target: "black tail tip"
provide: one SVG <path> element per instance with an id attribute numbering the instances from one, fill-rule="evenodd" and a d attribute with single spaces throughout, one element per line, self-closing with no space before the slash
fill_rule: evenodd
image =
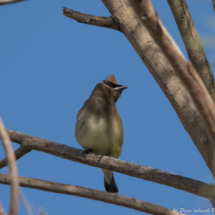
<path id="1" fill-rule="evenodd" d="M 114 177 L 112 174 L 112 179 L 110 184 L 107 183 L 104 177 L 104 186 L 106 190 L 106 192 L 117 193 L 118 193 L 118 189 L 114 179 Z"/>

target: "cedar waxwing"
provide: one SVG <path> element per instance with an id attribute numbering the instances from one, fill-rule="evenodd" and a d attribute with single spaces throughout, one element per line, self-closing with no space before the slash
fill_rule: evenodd
<path id="1" fill-rule="evenodd" d="M 107 78 L 102 83 L 98 83 L 91 94 L 88 100 L 86 100 L 84 104 L 77 114 L 77 119 L 75 131 L 75 136 L 77 141 L 83 148 L 87 152 L 91 151 L 95 153 L 99 153 L 110 156 L 116 158 L 120 156 L 122 148 L 123 140 L 123 130 L 122 123 L 121 119 L 119 115 L 115 104 L 122 92 L 127 86 L 120 85 L 115 79 L 115 75 L 111 75 Z M 101 169 L 104 175 L 104 185 L 107 192 L 117 193 L 118 189 L 114 179 L 113 172 L 105 169 Z"/>

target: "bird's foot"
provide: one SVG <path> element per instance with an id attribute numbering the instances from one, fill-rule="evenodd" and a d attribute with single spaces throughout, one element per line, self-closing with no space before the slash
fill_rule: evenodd
<path id="1" fill-rule="evenodd" d="M 86 149 L 88 150 L 84 150 L 82 153 L 84 156 L 85 159 L 86 155 L 90 153 L 90 152 L 94 152 L 90 149 Z"/>
<path id="2" fill-rule="evenodd" d="M 98 162 L 105 156 L 109 156 L 109 153 L 104 153 L 106 154 L 100 154 L 99 153 L 100 157 L 98 160 Z"/>

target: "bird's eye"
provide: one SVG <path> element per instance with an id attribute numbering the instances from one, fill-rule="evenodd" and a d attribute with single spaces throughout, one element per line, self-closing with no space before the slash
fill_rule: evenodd
<path id="1" fill-rule="evenodd" d="M 111 82 L 110 87 L 112 87 L 113 89 L 113 84 Z"/>

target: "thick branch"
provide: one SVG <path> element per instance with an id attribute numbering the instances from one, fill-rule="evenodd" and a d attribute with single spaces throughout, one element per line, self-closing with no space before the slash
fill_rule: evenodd
<path id="1" fill-rule="evenodd" d="M 213 161 L 215 158 L 215 106 L 213 101 L 205 86 L 192 64 L 186 61 L 186 60 L 182 53 L 174 41 L 169 34 L 156 13 L 150 0 L 142 0 L 140 4 L 138 0 L 131 0 L 138 15 L 141 19 L 143 23 L 146 27 L 157 44 L 160 47 L 164 54 L 176 71 L 181 80 L 185 85 L 193 100 L 203 119 L 209 136 L 211 140 L 213 153 Z"/>
<path id="2" fill-rule="evenodd" d="M 10 206 L 10 210 L 9 214 L 12 215 L 16 215 L 18 212 L 18 192 L 19 186 L 17 173 L 17 169 L 16 165 L 15 158 L 8 134 L 5 129 L 1 119 L 0 120 L 0 137 L 2 141 L 7 160 L 9 167 L 10 180 L 11 188 L 11 195 Z"/>
<path id="3" fill-rule="evenodd" d="M 0 5 L 7 4 L 14 3 L 22 1 L 25 1 L 23 0 L 0 0 Z"/>
<path id="4" fill-rule="evenodd" d="M 147 68 L 161 88 L 176 112 L 184 127 L 192 139 L 202 156 L 213 175 L 215 178 L 215 163 L 213 160 L 213 150 L 212 145 L 209 140 L 206 130 L 205 125 L 199 112 L 198 111 L 184 85 L 181 81 L 173 68 L 160 49 L 153 40 L 144 26 L 137 16 L 130 4 L 128 0 L 113 1 L 107 0 L 101 0 L 110 12 L 112 17 L 117 21 L 121 32 L 125 35 Z"/>
<path id="5" fill-rule="evenodd" d="M 176 213 L 169 209 L 153 204 L 139 200 L 120 195 L 95 190 L 78 186 L 63 184 L 47 181 L 36 179 L 24 177 L 19 177 L 19 180 L 20 186 L 25 187 L 37 189 L 52 192 L 59 193 L 83 197 L 100 201 L 113 204 L 122 206 L 140 211 L 153 214 L 167 214 L 165 215 L 182 214 L 180 213 Z M 5 184 L 9 184 L 9 179 L 8 175 L 4 174 L 0 174 L 0 183 Z"/>
<path id="6" fill-rule="evenodd" d="M 14 153 L 16 161 L 17 160 L 21 158 L 23 156 L 29 152 L 31 151 L 28 151 L 22 147 L 18 148 Z M 5 159 L 0 160 L 0 169 L 6 167 L 8 165 L 7 158 L 3 158 Z"/>
<path id="7" fill-rule="evenodd" d="M 198 34 L 191 16 L 189 9 L 187 5 L 186 0 L 168 0 L 169 5 L 171 9 L 175 19 L 178 27 L 186 48 L 190 60 L 203 81 L 209 92 L 214 101 L 215 99 L 214 82 L 214 78 L 208 61 L 204 51 L 203 48 L 201 41 Z"/>
<path id="8" fill-rule="evenodd" d="M 89 153 L 87 156 L 83 155 L 83 151 L 81 150 L 64 145 L 44 139 L 32 136 L 9 130 L 7 130 L 10 137 L 12 141 L 18 143 L 23 147 L 28 150 L 35 150 L 44 152 L 50 154 L 69 160 L 89 165 L 115 171 L 124 174 L 165 185 L 181 190 L 192 193 L 196 195 L 210 199 L 215 199 L 213 190 L 215 186 L 198 181 L 167 172 L 156 169 L 135 164 L 116 159 L 111 157 L 105 156 L 99 161 L 101 155 L 92 153 Z"/>
<path id="9" fill-rule="evenodd" d="M 109 28 L 117 30 L 119 30 L 119 27 L 117 23 L 112 17 L 108 17 L 96 16 L 86 14 L 78 12 L 68 8 L 64 7 L 63 8 L 63 15 L 64 15 L 77 21 L 78 22 L 101 27 Z"/>

